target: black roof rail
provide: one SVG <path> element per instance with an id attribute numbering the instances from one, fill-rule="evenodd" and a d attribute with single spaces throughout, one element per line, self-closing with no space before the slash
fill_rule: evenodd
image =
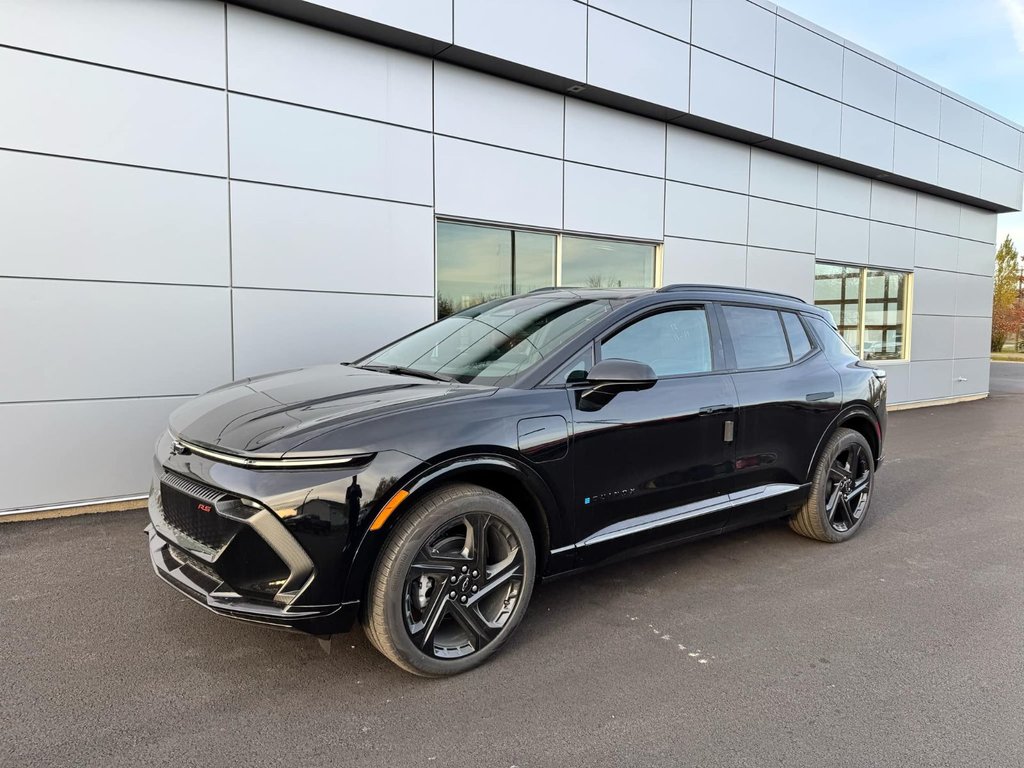
<path id="1" fill-rule="evenodd" d="M 657 292 L 671 292 L 685 290 L 714 291 L 740 293 L 745 293 L 755 295 L 762 295 L 779 297 L 805 304 L 809 303 L 806 300 L 792 295 L 771 291 L 743 287 L 729 286 L 710 284 L 670 284 L 658 289 Z"/>

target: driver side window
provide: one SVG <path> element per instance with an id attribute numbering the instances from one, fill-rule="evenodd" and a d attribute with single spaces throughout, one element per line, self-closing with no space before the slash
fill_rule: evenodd
<path id="1" fill-rule="evenodd" d="M 601 359 L 615 358 L 633 360 L 648 364 L 659 377 L 708 372 L 712 371 L 712 358 L 709 327 L 705 310 L 701 307 L 688 307 L 656 313 L 643 318 L 616 333 L 601 344 Z"/>

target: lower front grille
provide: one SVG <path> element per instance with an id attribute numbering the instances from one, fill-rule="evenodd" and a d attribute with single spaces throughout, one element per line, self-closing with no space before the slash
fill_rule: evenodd
<path id="1" fill-rule="evenodd" d="M 220 491 L 168 472 L 161 481 L 160 499 L 163 517 L 167 524 L 185 536 L 213 550 L 219 550 L 228 543 L 241 527 L 239 522 L 225 518 L 216 512 L 217 504 L 229 499 L 227 495 Z"/>

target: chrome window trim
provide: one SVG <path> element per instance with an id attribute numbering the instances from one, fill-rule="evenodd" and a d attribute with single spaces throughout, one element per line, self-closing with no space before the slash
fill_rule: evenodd
<path id="1" fill-rule="evenodd" d="M 344 456 L 335 455 L 300 457 L 291 458 L 286 456 L 270 457 L 229 453 L 203 447 L 172 435 L 173 442 L 191 453 L 211 460 L 242 467 L 251 468 L 323 468 L 348 465 L 369 458 L 370 454 L 356 454 Z"/>

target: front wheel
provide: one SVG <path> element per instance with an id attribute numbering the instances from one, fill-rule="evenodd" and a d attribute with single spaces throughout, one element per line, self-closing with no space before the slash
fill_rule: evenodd
<path id="1" fill-rule="evenodd" d="M 809 496 L 801 509 L 788 521 L 791 529 L 806 537 L 831 543 L 842 542 L 852 537 L 862 525 L 867 513 L 873 488 L 874 472 L 874 459 L 869 445 L 863 435 L 853 430 L 841 428 L 828 441 L 816 467 Z"/>
<path id="2" fill-rule="evenodd" d="M 465 671 L 482 663 L 506 641 L 523 617 L 532 592 L 537 559 L 531 531 L 524 517 L 508 499 L 487 489 L 465 483 L 442 488 L 419 500 L 388 538 L 380 554 L 369 590 L 364 628 L 369 640 L 381 653 L 411 673 L 427 676 L 445 676 Z"/>

